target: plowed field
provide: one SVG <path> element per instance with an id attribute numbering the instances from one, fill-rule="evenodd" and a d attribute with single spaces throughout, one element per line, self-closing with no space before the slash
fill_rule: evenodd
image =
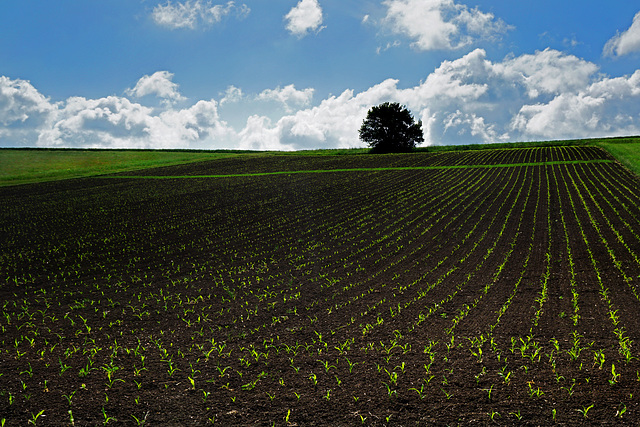
<path id="1" fill-rule="evenodd" d="M 187 425 L 343 425 L 570 424 L 634 424 L 640 417 L 640 180 L 596 147 L 548 147 L 542 148 L 392 155 L 308 156 L 245 156 L 109 176 L 0 188 L 0 421 L 4 426 Z"/>

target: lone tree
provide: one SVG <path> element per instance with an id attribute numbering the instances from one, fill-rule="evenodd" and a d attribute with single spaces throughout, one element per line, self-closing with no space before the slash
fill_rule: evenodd
<path id="1" fill-rule="evenodd" d="M 392 103 L 386 102 L 370 109 L 359 131 L 360 139 L 371 147 L 373 152 L 383 153 L 396 152 L 404 152 L 411 151 L 419 143 L 424 141 L 421 121 L 415 122 L 407 108 L 397 103 Z"/>

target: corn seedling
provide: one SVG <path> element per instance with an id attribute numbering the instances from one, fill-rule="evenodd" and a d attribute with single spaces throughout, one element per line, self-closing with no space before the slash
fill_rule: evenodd
<path id="1" fill-rule="evenodd" d="M 609 383 L 610 385 L 614 385 L 617 384 L 620 378 L 621 374 L 617 373 L 616 372 L 615 368 L 615 364 L 612 363 L 611 368 L 611 378 L 609 379 Z"/>
<path id="2" fill-rule="evenodd" d="M 624 403 L 620 403 L 615 415 L 616 418 L 622 418 L 625 413 L 626 413 L 627 409 L 626 405 Z"/>
<path id="3" fill-rule="evenodd" d="M 114 422 L 118 420 L 116 418 L 111 416 L 107 416 L 104 406 L 103 406 L 101 410 L 102 411 L 103 419 L 103 425 L 106 426 L 109 422 L 114 421 Z"/>
<path id="4" fill-rule="evenodd" d="M 37 413 L 38 414 L 31 413 L 31 419 L 27 421 L 33 425 L 37 425 L 37 421 L 41 416 L 45 416 L 43 415 L 45 411 L 46 410 L 42 410 Z"/>
<path id="5" fill-rule="evenodd" d="M 491 387 L 488 389 L 484 389 L 485 392 L 487 392 L 488 398 L 488 400 L 491 400 L 492 397 L 491 396 L 493 389 L 494 386 L 492 384 Z"/>
<path id="6" fill-rule="evenodd" d="M 414 388 L 410 388 L 407 390 L 411 391 L 415 391 L 418 395 L 418 396 L 422 401 L 422 399 L 427 396 L 424 393 L 424 384 L 423 382 L 420 389 Z"/>
<path id="7" fill-rule="evenodd" d="M 140 426 L 144 426 L 146 423 L 149 412 L 147 411 L 144 415 L 143 417 L 139 418 L 132 414 L 131 413 L 131 417 L 135 420 L 137 425 Z"/>
<path id="8" fill-rule="evenodd" d="M 581 413 L 585 419 L 588 418 L 588 414 L 589 410 L 593 408 L 594 404 L 592 404 L 588 406 L 584 406 L 581 408 L 577 409 L 577 412 Z"/>

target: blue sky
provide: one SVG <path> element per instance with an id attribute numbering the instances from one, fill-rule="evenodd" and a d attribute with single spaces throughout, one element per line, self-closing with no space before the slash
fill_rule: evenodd
<path id="1" fill-rule="evenodd" d="M 387 101 L 401 102 L 423 121 L 426 144 L 446 144 L 555 139 L 640 134 L 640 7 L 629 2 L 596 1 L 504 0 L 252 0 L 236 1 L 214 0 L 71 0 L 43 1 L 0 2 L 0 146 L 293 149 L 363 146 L 356 133 L 369 107 Z"/>

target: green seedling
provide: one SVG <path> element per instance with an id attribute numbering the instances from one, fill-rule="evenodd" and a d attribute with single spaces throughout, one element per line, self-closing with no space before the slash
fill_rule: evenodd
<path id="1" fill-rule="evenodd" d="M 37 413 L 38 414 L 31 413 L 31 419 L 27 421 L 31 424 L 36 425 L 37 425 L 37 420 L 44 414 L 45 410 L 42 410 Z"/>
<path id="2" fill-rule="evenodd" d="M 314 386 L 317 386 L 317 376 L 315 374 L 311 373 L 309 376 L 309 379 L 313 382 Z"/>
<path id="3" fill-rule="evenodd" d="M 583 406 L 583 408 L 579 409 L 577 409 L 578 412 L 582 414 L 585 419 L 588 418 L 588 413 L 591 408 L 593 408 L 594 404 L 592 404 L 588 406 Z"/>
<path id="4" fill-rule="evenodd" d="M 117 420 L 115 417 L 107 416 L 104 406 L 102 408 L 103 421 L 103 425 L 106 426 L 109 422 L 113 421 L 116 422 Z"/>
<path id="5" fill-rule="evenodd" d="M 411 391 L 415 391 L 418 395 L 418 396 L 422 401 L 422 399 L 427 396 L 424 393 L 424 384 L 423 382 L 420 389 L 414 388 L 410 388 L 407 390 Z"/>
<path id="6" fill-rule="evenodd" d="M 610 380 L 609 378 L 609 383 L 610 385 L 614 385 L 617 384 L 620 378 L 621 374 L 616 373 L 615 368 L 615 364 L 612 363 L 611 368 L 611 374 L 612 376 Z"/>
<path id="7" fill-rule="evenodd" d="M 616 413 L 615 417 L 620 418 L 622 418 L 625 413 L 626 413 L 627 409 L 626 405 L 624 403 L 620 403 L 619 407 Z"/>
<path id="8" fill-rule="evenodd" d="M 139 418 L 138 419 L 135 415 L 131 414 L 131 416 L 136 422 L 138 426 L 144 426 L 146 423 L 149 412 L 147 411 L 144 416 L 145 417 Z"/>

